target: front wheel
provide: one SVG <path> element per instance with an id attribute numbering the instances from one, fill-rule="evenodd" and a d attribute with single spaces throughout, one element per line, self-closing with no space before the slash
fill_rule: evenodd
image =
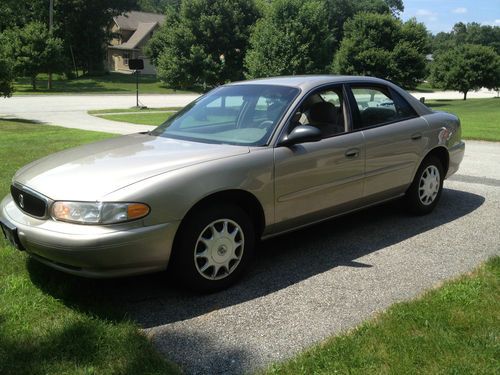
<path id="1" fill-rule="evenodd" d="M 173 270 L 186 286 L 196 291 L 203 292 L 211 292 L 226 288 L 235 282 L 243 273 L 253 255 L 255 243 L 255 233 L 253 224 L 248 214 L 237 206 L 229 205 L 209 205 L 195 211 L 188 216 L 180 229 L 179 237 L 175 245 L 172 264 Z"/>
<path id="2" fill-rule="evenodd" d="M 405 198 L 409 209 L 413 214 L 423 215 L 431 212 L 437 204 L 441 195 L 444 181 L 443 168 L 441 161 L 438 158 L 431 156 L 425 159 L 420 166 L 410 187 L 406 193 Z"/>

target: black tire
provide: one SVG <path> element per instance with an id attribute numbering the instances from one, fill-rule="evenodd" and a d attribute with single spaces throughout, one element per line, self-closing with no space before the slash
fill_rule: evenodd
<path id="1" fill-rule="evenodd" d="M 188 215 L 182 224 L 175 242 L 171 265 L 170 269 L 176 274 L 185 287 L 194 291 L 204 293 L 213 292 L 224 289 L 235 283 L 243 274 L 254 255 L 255 241 L 255 231 L 253 222 L 247 213 L 237 206 L 225 204 L 219 205 L 212 204 L 200 207 Z M 211 242 L 210 248 L 201 238 Z M 202 271 L 207 264 L 214 264 Z M 237 243 L 242 241 L 244 245 L 238 246 Z M 239 260 L 229 258 L 239 256 Z M 222 267 L 217 271 L 215 270 L 218 265 Z M 208 255 L 203 257 L 206 249 Z M 224 222 L 227 228 L 224 232 Z M 211 233 L 212 239 L 207 238 Z M 236 233 L 233 241 L 232 235 Z"/>
<path id="2" fill-rule="evenodd" d="M 442 193 L 444 178 L 444 173 L 441 161 L 436 156 L 429 156 L 424 159 L 419 168 L 412 183 L 406 193 L 405 198 L 407 207 L 410 212 L 417 215 L 424 215 L 433 211 L 437 204 Z M 436 183 L 432 173 L 436 173 L 440 182 Z M 432 194 L 428 193 L 433 190 Z"/>

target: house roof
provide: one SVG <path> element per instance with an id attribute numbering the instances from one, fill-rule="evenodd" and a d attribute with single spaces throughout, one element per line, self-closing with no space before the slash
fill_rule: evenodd
<path id="1" fill-rule="evenodd" d="M 129 30 L 133 31 L 138 29 L 140 23 L 144 24 L 159 23 L 161 26 L 165 20 L 165 16 L 161 14 L 149 13 L 136 11 L 132 11 L 121 15 L 114 17 L 114 21 L 119 28 L 123 30 Z"/>
<path id="2" fill-rule="evenodd" d="M 139 23 L 137 28 L 130 38 L 125 43 L 118 45 L 112 47 L 115 49 L 125 49 L 127 50 L 136 49 L 141 42 L 158 24 L 158 22 L 151 23 Z"/>

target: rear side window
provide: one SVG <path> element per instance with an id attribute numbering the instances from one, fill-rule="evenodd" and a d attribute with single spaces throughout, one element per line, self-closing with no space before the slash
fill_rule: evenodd
<path id="1" fill-rule="evenodd" d="M 354 108 L 352 108 L 354 121 L 354 129 L 360 129 L 399 121 L 418 116 L 413 108 L 396 92 L 386 87 L 358 86 L 353 86 L 351 89 L 355 102 Z"/>

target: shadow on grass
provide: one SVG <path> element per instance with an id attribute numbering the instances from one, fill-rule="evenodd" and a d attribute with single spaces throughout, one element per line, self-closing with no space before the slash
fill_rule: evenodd
<path id="1" fill-rule="evenodd" d="M 71 93 L 86 92 L 95 93 L 118 92 L 129 92 L 130 90 L 114 87 L 107 87 L 102 84 L 98 82 L 92 81 L 84 81 L 74 80 L 65 82 L 63 81 L 55 82 L 52 89 L 46 89 L 38 88 L 34 90 L 30 87 L 19 87 L 15 90 L 20 93 Z"/>
<path id="2" fill-rule="evenodd" d="M 453 100 L 443 99 L 434 99 L 425 103 L 428 107 L 433 108 L 437 108 L 441 107 L 448 106 L 453 103 Z"/>
<path id="3" fill-rule="evenodd" d="M 53 86 L 50 90 L 46 88 L 47 80 L 37 80 L 37 88 L 35 91 L 31 86 L 31 81 L 27 78 L 21 78 L 16 81 L 16 92 L 21 93 L 80 93 L 104 93 L 108 92 L 119 93 L 128 93 L 135 89 L 136 78 L 135 75 L 131 75 L 116 73 L 112 73 L 98 76 L 82 76 L 78 78 L 70 80 L 62 79 L 57 79 L 53 81 Z M 158 88 L 168 90 L 169 88 L 162 85 L 154 75 L 140 75 L 139 80 L 140 84 L 158 84 Z M 131 87 L 119 87 L 124 84 L 129 84 Z"/>
<path id="4" fill-rule="evenodd" d="M 418 93 L 433 93 L 437 90 L 429 89 L 421 88 L 418 88 L 414 89 L 410 90 L 410 91 Z"/>
<path id="5" fill-rule="evenodd" d="M 163 361 L 160 356 L 154 353 L 146 337 L 137 334 L 135 330 L 131 329 L 124 334 L 112 337 L 115 332 L 104 327 L 107 323 L 97 323 L 93 319 L 81 320 L 67 322 L 61 327 L 55 327 L 42 338 L 34 338 L 28 342 L 17 337 L 7 337 L 0 332 L 0 372 L 5 375 L 10 374 L 28 374 L 35 375 L 40 374 L 57 373 L 71 368 L 74 373 L 84 373 L 93 374 L 100 369 L 107 373 L 140 374 L 146 373 L 169 374 L 178 373 L 173 366 Z M 110 353 L 109 348 L 100 347 L 103 342 L 115 344 L 118 351 Z M 113 356 L 122 357 L 121 361 L 113 361 Z M 148 372 L 148 367 L 157 371 Z"/>
<path id="6" fill-rule="evenodd" d="M 9 121 L 7 122 L 12 122 L 22 124 L 28 124 L 32 125 L 35 124 L 39 124 L 43 123 L 43 122 L 35 120 L 30 120 L 17 118 L 15 117 L 6 116 L 4 117 L 0 117 L 0 125 L 2 124 L 2 120 Z"/>

